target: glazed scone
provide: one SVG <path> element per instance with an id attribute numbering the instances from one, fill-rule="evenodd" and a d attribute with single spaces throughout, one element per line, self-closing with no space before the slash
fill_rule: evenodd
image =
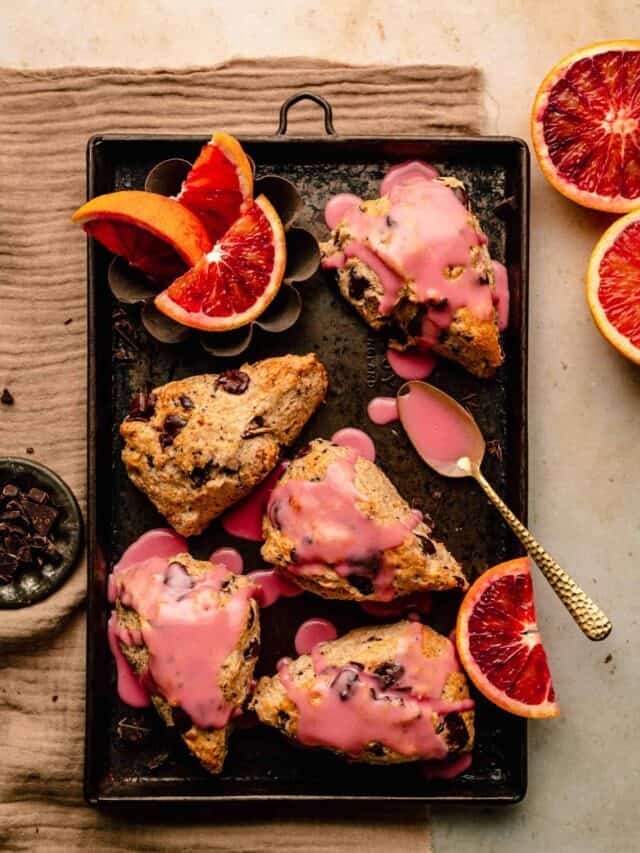
<path id="1" fill-rule="evenodd" d="M 131 411 L 120 427 L 124 443 L 122 458 L 129 477 L 181 535 L 188 536 L 200 534 L 213 519 L 250 492 L 277 464 L 282 448 L 294 441 L 327 392 L 327 373 L 314 354 L 302 356 L 291 355 L 265 360 L 217 375 L 206 374 L 172 382 L 134 398 Z"/>
<path id="2" fill-rule="evenodd" d="M 504 360 L 499 335 L 494 269 L 481 227 L 470 206 L 463 184 L 455 178 L 434 178 L 425 165 L 415 162 L 400 166 L 383 181 L 380 198 L 345 205 L 328 241 L 321 244 L 322 265 L 336 271 L 339 290 L 371 327 L 388 333 L 390 346 L 398 350 L 414 347 L 424 348 L 457 362 L 478 377 L 490 377 Z"/>
<path id="3" fill-rule="evenodd" d="M 423 590 L 466 589 L 468 584 L 459 564 L 443 544 L 432 539 L 430 528 L 414 513 L 383 472 L 373 463 L 349 449 L 318 438 L 291 462 L 271 494 L 263 521 L 264 543 L 261 550 L 262 557 L 282 574 L 303 588 L 326 598 L 383 601 Z"/>
<path id="4" fill-rule="evenodd" d="M 185 744 L 211 774 L 221 773 L 227 751 L 227 746 L 233 715 L 241 709 L 250 691 L 254 669 L 260 649 L 259 607 L 251 596 L 252 586 L 248 578 L 232 574 L 207 562 L 194 560 L 186 553 L 167 560 L 160 558 L 115 573 L 115 637 L 126 659 L 148 690 L 155 708 L 167 726 L 177 728 Z M 189 633 L 197 631 L 197 642 L 190 645 Z M 218 641 L 227 643 L 229 648 L 219 653 Z M 183 675 L 187 675 L 185 688 L 180 684 Z M 161 599 L 153 600 L 159 588 Z M 223 725 L 202 725 L 214 721 Z M 198 600 L 189 600 L 192 593 Z"/>
<path id="5" fill-rule="evenodd" d="M 416 622 L 403 621 L 396 624 L 359 628 L 332 642 L 317 644 L 310 655 L 280 662 L 277 675 L 260 679 L 250 704 L 261 721 L 278 729 L 290 738 L 308 746 L 319 746 L 347 756 L 352 760 L 375 764 L 389 764 L 420 760 L 439 760 L 472 750 L 474 739 L 474 713 L 466 678 L 460 668 L 452 643 L 428 627 Z"/>

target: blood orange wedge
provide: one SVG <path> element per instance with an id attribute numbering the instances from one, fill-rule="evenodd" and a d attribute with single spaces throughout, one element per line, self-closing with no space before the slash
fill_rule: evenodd
<path id="1" fill-rule="evenodd" d="M 461 662 L 468 675 L 480 692 L 494 704 L 516 715 L 532 718 L 554 717 L 559 714 L 546 656 L 537 626 L 528 558 L 519 558 L 499 565 L 482 574 L 467 592 L 459 612 L 456 627 L 456 643 Z"/>
<path id="2" fill-rule="evenodd" d="M 586 207 L 612 212 L 626 212 L 640 205 L 640 41 L 607 41 L 589 46 L 566 57 L 553 68 L 542 82 L 533 105 L 531 130 L 533 143 L 542 171 L 554 187 L 570 199 Z"/>
<path id="3" fill-rule="evenodd" d="M 82 225 L 87 234 L 93 237 L 114 253 L 123 257 L 132 265 L 143 271 L 149 278 L 163 284 L 173 280 L 195 264 L 202 255 L 210 249 L 212 244 L 204 226 L 194 214 L 174 200 L 154 193 L 128 190 L 98 196 L 79 208 L 72 216 L 72 221 Z"/>
<path id="4" fill-rule="evenodd" d="M 177 200 L 197 215 L 205 225 L 213 243 L 219 239 L 236 219 L 247 210 L 252 201 L 253 187 L 253 175 L 249 159 L 236 139 L 226 133 L 216 133 L 202 149 L 198 157 L 183 183 Z"/>
<path id="5" fill-rule="evenodd" d="M 590 309 L 600 332 L 618 351 L 636 364 L 640 364 L 640 209 L 619 219 L 603 234 L 592 253 L 587 274 L 587 296 Z"/>
<path id="6" fill-rule="evenodd" d="M 180 323 L 200 330 L 217 332 L 235 329 L 252 321 L 262 314 L 277 294 L 283 279 L 286 263 L 286 246 L 283 226 L 276 212 L 266 197 L 261 195 L 197 264 L 156 297 L 155 304 L 160 311 Z"/>

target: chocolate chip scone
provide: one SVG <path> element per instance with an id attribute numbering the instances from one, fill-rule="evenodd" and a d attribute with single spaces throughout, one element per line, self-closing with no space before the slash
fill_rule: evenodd
<path id="1" fill-rule="evenodd" d="M 359 628 L 332 642 L 317 644 L 310 655 L 280 662 L 277 675 L 260 679 L 250 704 L 261 721 L 278 729 L 290 738 L 307 746 L 323 747 L 347 756 L 352 760 L 374 764 L 388 764 L 431 759 L 439 760 L 472 750 L 474 739 L 474 712 L 466 678 L 460 668 L 453 643 L 421 623 L 404 621 L 390 625 Z"/>
<path id="2" fill-rule="evenodd" d="M 326 598 L 383 601 L 423 590 L 467 589 L 468 584 L 460 565 L 443 544 L 433 539 L 429 526 L 409 506 L 383 472 L 373 463 L 359 456 L 351 449 L 317 438 L 290 463 L 271 495 L 263 521 L 264 544 L 261 551 L 263 558 L 285 576 L 303 588 Z"/>
<path id="3" fill-rule="evenodd" d="M 340 293 L 372 328 L 387 332 L 391 348 L 399 350 L 415 347 L 426 349 L 459 363 L 473 374 L 483 378 L 491 376 L 503 361 L 496 310 L 497 296 L 493 266 L 487 247 L 487 239 L 472 209 L 463 184 L 454 177 L 433 178 L 421 163 L 408 163 L 403 177 L 395 178 L 379 198 L 361 202 L 354 196 L 351 206 L 346 205 L 342 217 L 332 230 L 329 240 L 321 244 L 322 266 L 335 272 Z"/>
<path id="4" fill-rule="evenodd" d="M 233 715 L 241 709 L 249 693 L 260 646 L 259 608 L 251 596 L 252 586 L 248 578 L 231 574 L 222 567 L 195 560 L 186 553 L 169 559 L 157 558 L 115 572 L 114 581 L 116 598 L 113 629 L 116 640 L 126 659 L 147 689 L 158 713 L 168 727 L 177 727 L 185 744 L 210 773 L 220 773 L 226 756 Z"/>
<path id="5" fill-rule="evenodd" d="M 206 374 L 172 382 L 135 397 L 129 414 L 119 429 L 125 444 L 121 455 L 129 477 L 181 535 L 189 536 L 201 533 L 215 517 L 249 493 L 277 464 L 282 448 L 294 440 L 325 396 L 328 382 L 326 371 L 314 354 L 302 356 L 289 355 L 265 360 L 217 375 Z"/>

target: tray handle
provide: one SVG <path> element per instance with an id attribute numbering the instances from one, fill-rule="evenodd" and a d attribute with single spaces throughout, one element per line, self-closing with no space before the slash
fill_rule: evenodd
<path id="1" fill-rule="evenodd" d="M 332 108 L 329 102 L 322 96 L 312 92 L 307 91 L 303 91 L 294 94 L 285 100 L 280 108 L 279 123 L 276 135 L 286 135 L 288 123 L 288 115 L 289 109 L 297 103 L 303 100 L 311 100 L 322 108 L 324 115 L 324 119 L 325 131 L 327 135 L 337 135 L 333 125 L 333 119 Z"/>

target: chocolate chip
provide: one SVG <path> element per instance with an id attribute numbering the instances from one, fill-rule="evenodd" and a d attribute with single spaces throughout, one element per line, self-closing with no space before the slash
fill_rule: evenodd
<path id="1" fill-rule="evenodd" d="M 155 412 L 156 396 L 151 392 L 138 391 L 133 396 L 130 403 L 128 416 L 128 420 L 149 421 Z"/>
<path id="2" fill-rule="evenodd" d="M 434 543 L 427 537 L 423 536 L 419 534 L 415 534 L 418 539 L 422 550 L 426 555 L 432 555 L 436 553 L 436 547 Z"/>
<path id="3" fill-rule="evenodd" d="M 491 281 L 490 276 L 486 272 L 479 275 L 479 283 L 482 285 L 489 285 Z"/>
<path id="4" fill-rule="evenodd" d="M 174 724 L 179 733 L 185 733 L 192 727 L 193 723 L 191 718 L 188 713 L 184 711 L 181 707 L 172 707 L 171 712 Z"/>
<path id="5" fill-rule="evenodd" d="M 201 488 L 210 478 L 214 464 L 212 460 L 209 460 L 204 466 L 197 466 L 193 468 L 189 475 L 190 478 L 195 487 Z"/>
<path id="6" fill-rule="evenodd" d="M 217 376 L 215 388 L 221 388 L 228 393 L 236 395 L 242 394 L 247 390 L 250 380 L 248 374 L 238 369 L 231 369 Z"/>
<path id="7" fill-rule="evenodd" d="M 432 298 L 428 299 L 428 306 L 434 310 L 444 310 L 449 305 L 448 300 L 445 296 L 441 298 Z"/>
<path id="8" fill-rule="evenodd" d="M 353 667 L 356 667 L 358 670 L 363 671 L 364 669 L 364 665 L 356 661 L 349 661 L 349 665 Z"/>
<path id="9" fill-rule="evenodd" d="M 260 651 L 260 643 L 257 638 L 253 638 L 249 643 L 245 649 L 243 655 L 246 660 L 257 657 Z"/>
<path id="10" fill-rule="evenodd" d="M 146 454 L 146 460 L 149 467 L 153 469 L 155 466 L 154 460 L 152 455 L 150 454 Z"/>
<path id="11" fill-rule="evenodd" d="M 177 414 L 170 414 L 165 419 L 159 439 L 162 447 L 165 448 L 173 444 L 174 440 L 181 430 L 187 425 L 188 421 Z"/>
<path id="12" fill-rule="evenodd" d="M 290 718 L 288 713 L 281 709 L 278 711 L 277 718 L 279 727 L 284 728 L 288 722 Z"/>
<path id="13" fill-rule="evenodd" d="M 11 392 L 6 388 L 4 388 L 2 394 L 0 398 L 0 402 L 5 405 L 14 405 L 14 398 Z"/>
<path id="14" fill-rule="evenodd" d="M 447 744 L 451 752 L 458 752 L 467 745 L 469 738 L 469 734 L 463 718 L 459 712 L 451 712 L 444 717 L 444 722 L 447 734 L 446 735 Z"/>
<path id="15" fill-rule="evenodd" d="M 350 272 L 348 290 L 350 299 L 361 300 L 370 284 L 367 279 L 352 272 Z"/>
<path id="16" fill-rule="evenodd" d="M 289 559 L 290 563 L 295 565 L 298 561 L 298 556 L 297 552 L 295 548 L 292 548 L 290 552 Z"/>
<path id="17" fill-rule="evenodd" d="M 372 755 L 378 757 L 382 757 L 385 753 L 383 745 L 378 742 L 374 742 L 368 745 L 368 752 Z"/>
<path id="18" fill-rule="evenodd" d="M 374 591 L 374 586 L 371 579 L 364 575 L 352 573 L 346 577 L 349 584 L 358 590 L 362 595 L 371 595 Z"/>
<path id="19" fill-rule="evenodd" d="M 469 205 L 469 199 L 468 195 L 465 190 L 461 187 L 453 187 L 452 190 L 457 199 L 466 207 L 470 206 Z"/>
<path id="20" fill-rule="evenodd" d="M 384 689 L 388 689 L 396 684 L 404 674 L 404 667 L 392 661 L 388 661 L 381 664 L 375 668 L 374 673 L 379 679 Z"/>
<path id="21" fill-rule="evenodd" d="M 391 228 L 395 226 L 396 225 L 396 221 L 392 219 L 391 215 L 386 215 L 386 222 L 387 226 Z"/>
<path id="22" fill-rule="evenodd" d="M 195 404 L 190 397 L 185 394 L 179 395 L 179 402 L 183 408 L 189 410 L 195 408 Z"/>
<path id="23" fill-rule="evenodd" d="M 355 685 L 359 680 L 358 669 L 347 666 L 341 669 L 331 683 L 331 688 L 335 689 L 342 701 L 348 700 L 352 692 Z"/>

